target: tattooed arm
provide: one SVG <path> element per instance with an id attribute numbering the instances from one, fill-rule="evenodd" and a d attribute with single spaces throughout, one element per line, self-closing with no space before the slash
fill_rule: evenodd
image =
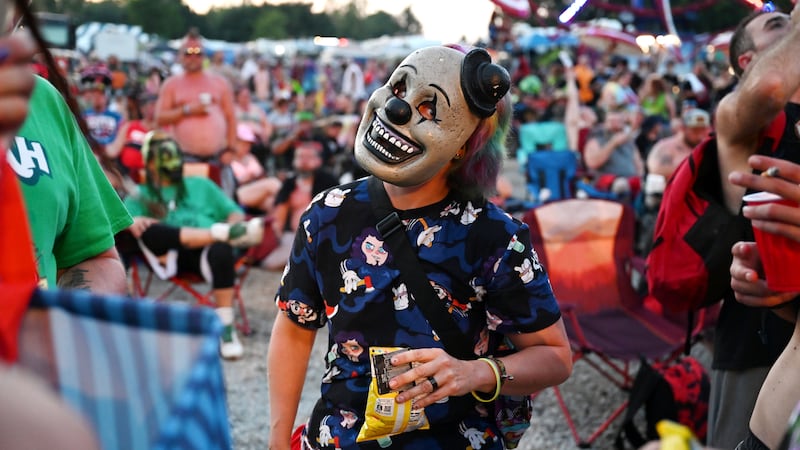
<path id="1" fill-rule="evenodd" d="M 118 294 L 123 295 L 127 294 L 127 284 L 125 270 L 116 249 L 113 247 L 93 257 L 66 269 L 58 270 L 58 288 L 63 289 L 81 289 L 100 294 Z"/>

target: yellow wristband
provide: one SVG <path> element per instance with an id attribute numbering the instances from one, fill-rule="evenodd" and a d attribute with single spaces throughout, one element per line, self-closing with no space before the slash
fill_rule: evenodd
<path id="1" fill-rule="evenodd" d="M 501 388 L 501 375 L 496 363 L 492 360 L 488 358 L 480 358 L 477 360 L 487 363 L 490 367 L 495 376 L 496 385 L 494 393 L 491 398 L 486 399 L 481 397 L 474 391 L 471 392 L 472 396 L 477 400 L 481 402 L 486 403 L 494 401 L 499 396 Z"/>

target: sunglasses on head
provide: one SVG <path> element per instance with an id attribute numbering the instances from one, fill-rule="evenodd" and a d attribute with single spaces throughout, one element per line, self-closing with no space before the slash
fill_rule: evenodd
<path id="1" fill-rule="evenodd" d="M 202 48 L 200 47 L 189 47 L 184 50 L 184 54 L 187 55 L 201 55 L 202 53 Z"/>

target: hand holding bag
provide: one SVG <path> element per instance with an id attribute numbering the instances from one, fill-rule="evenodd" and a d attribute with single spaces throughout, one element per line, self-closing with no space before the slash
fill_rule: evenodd
<path id="1" fill-rule="evenodd" d="M 416 303 L 436 332 L 448 353 L 456 358 L 466 360 L 475 360 L 476 356 L 468 344 L 469 340 L 459 329 L 439 300 L 419 262 L 403 230 L 403 225 L 397 213 L 392 206 L 383 186 L 382 181 L 373 176 L 368 179 L 368 187 L 374 214 L 380 219 L 376 227 L 387 246 L 394 252 L 395 261 L 408 288 L 409 292 L 413 292 Z M 517 396 L 499 395 L 493 403 L 496 426 L 500 429 L 506 449 L 513 449 L 517 447 L 525 430 L 529 427 L 532 416 L 532 404 L 530 396 Z"/>

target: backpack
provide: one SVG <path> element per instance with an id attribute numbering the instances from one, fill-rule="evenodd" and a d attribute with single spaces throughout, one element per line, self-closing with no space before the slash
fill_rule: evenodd
<path id="1" fill-rule="evenodd" d="M 742 215 L 730 213 L 723 202 L 722 186 L 719 172 L 716 136 L 712 133 L 693 149 L 672 175 L 665 189 L 658 214 L 653 235 L 653 245 L 646 259 L 646 274 L 649 293 L 670 313 L 693 311 L 717 302 L 723 297 L 730 285 L 729 267 L 732 261 L 731 246 L 740 240 L 750 225 Z M 786 122 L 786 113 L 781 113 L 762 134 L 759 154 L 774 151 L 780 141 Z"/>
<path id="2" fill-rule="evenodd" d="M 705 442 L 707 430 L 707 417 L 709 405 L 710 381 L 706 370 L 698 360 L 691 356 L 684 356 L 673 362 L 656 362 L 651 365 L 643 359 L 629 394 L 629 401 L 625 416 L 615 441 L 615 445 L 618 450 L 624 450 L 627 443 L 637 449 L 649 441 L 659 438 L 655 424 L 664 419 L 679 423 L 689 428 L 700 442 Z M 646 431 L 643 435 L 634 422 L 634 416 L 643 406 L 645 410 Z"/>

